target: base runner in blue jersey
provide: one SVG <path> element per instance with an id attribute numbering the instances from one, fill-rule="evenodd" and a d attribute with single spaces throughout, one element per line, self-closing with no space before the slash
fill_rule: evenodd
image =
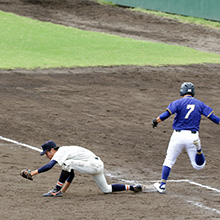
<path id="1" fill-rule="evenodd" d="M 202 151 L 201 144 L 199 136 L 199 128 L 201 119 L 201 115 L 205 116 L 215 123 L 220 125 L 220 118 L 213 114 L 213 109 L 194 97 L 195 91 L 193 83 L 189 82 L 184 82 L 181 86 L 180 90 L 180 94 L 181 98 L 170 103 L 167 108 L 166 111 L 153 120 L 152 123 L 153 128 L 157 127 L 158 123 L 165 120 L 173 114 L 176 114 L 173 123 L 173 133 L 170 139 L 162 169 L 161 181 L 154 184 L 155 189 L 160 193 L 166 193 L 166 182 L 169 176 L 172 167 L 175 163 L 177 158 L 185 147 L 192 165 L 194 169 L 199 170 L 204 168 L 206 162 L 205 157 Z"/>

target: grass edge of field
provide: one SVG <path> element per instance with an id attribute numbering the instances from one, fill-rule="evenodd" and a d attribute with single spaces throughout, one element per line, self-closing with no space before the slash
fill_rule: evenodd
<path id="1" fill-rule="evenodd" d="M 199 25 L 211 28 L 220 30 L 220 22 L 216 21 L 214 21 L 202 18 L 198 18 L 190 16 L 185 16 L 177 14 L 169 13 L 158 11 L 150 10 L 142 8 L 129 7 L 123 6 L 125 8 L 126 8 L 131 11 L 136 11 L 149 14 L 156 16 L 162 17 L 174 20 L 182 23 L 193 24 Z M 93 0 L 95 1 L 99 3 L 99 4 L 108 5 L 112 7 L 122 7 L 107 0 Z"/>

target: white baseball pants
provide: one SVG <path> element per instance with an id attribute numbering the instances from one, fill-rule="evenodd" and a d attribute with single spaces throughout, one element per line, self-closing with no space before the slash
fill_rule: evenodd
<path id="1" fill-rule="evenodd" d="M 105 193 L 111 193 L 112 191 L 112 186 L 107 184 L 107 182 L 103 172 L 104 172 L 104 164 L 100 158 L 98 157 L 93 157 L 88 160 L 85 161 L 81 160 L 68 160 L 63 164 L 62 169 L 67 171 L 70 172 L 72 168 L 73 169 L 83 174 L 88 174 L 92 175 L 94 180 L 100 189 Z"/>
<path id="2" fill-rule="evenodd" d="M 196 164 L 195 159 L 195 158 L 197 151 L 196 146 L 192 143 L 197 140 L 198 140 L 200 145 L 201 145 L 199 137 L 199 132 L 196 132 L 195 134 L 188 130 L 182 130 L 179 132 L 178 132 L 174 130 L 172 135 L 170 139 L 169 145 L 168 145 L 166 157 L 163 165 L 171 168 L 175 164 L 176 160 L 184 148 L 185 148 L 187 152 L 190 159 L 192 165 L 194 169 L 199 170 L 204 168 L 206 161 L 201 165 L 200 166 Z"/>

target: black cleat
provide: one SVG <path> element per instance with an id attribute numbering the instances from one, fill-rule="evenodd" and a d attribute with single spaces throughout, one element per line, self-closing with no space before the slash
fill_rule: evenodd
<path id="1" fill-rule="evenodd" d="M 141 184 L 136 184 L 132 187 L 134 188 L 134 192 L 141 192 L 142 191 L 142 187 Z"/>

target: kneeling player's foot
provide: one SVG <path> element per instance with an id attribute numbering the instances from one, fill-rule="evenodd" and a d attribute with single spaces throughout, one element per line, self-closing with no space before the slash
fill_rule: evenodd
<path id="1" fill-rule="evenodd" d="M 59 191 L 55 188 L 46 193 L 41 196 L 45 197 L 62 197 L 62 193 L 59 189 Z"/>
<path id="2" fill-rule="evenodd" d="M 134 190 L 134 192 L 141 192 L 142 190 L 142 185 L 141 184 L 137 184 L 133 186 Z"/>
<path id="3" fill-rule="evenodd" d="M 162 185 L 158 182 L 153 185 L 154 187 L 159 193 L 164 194 L 166 193 L 165 184 L 161 186 Z"/>

